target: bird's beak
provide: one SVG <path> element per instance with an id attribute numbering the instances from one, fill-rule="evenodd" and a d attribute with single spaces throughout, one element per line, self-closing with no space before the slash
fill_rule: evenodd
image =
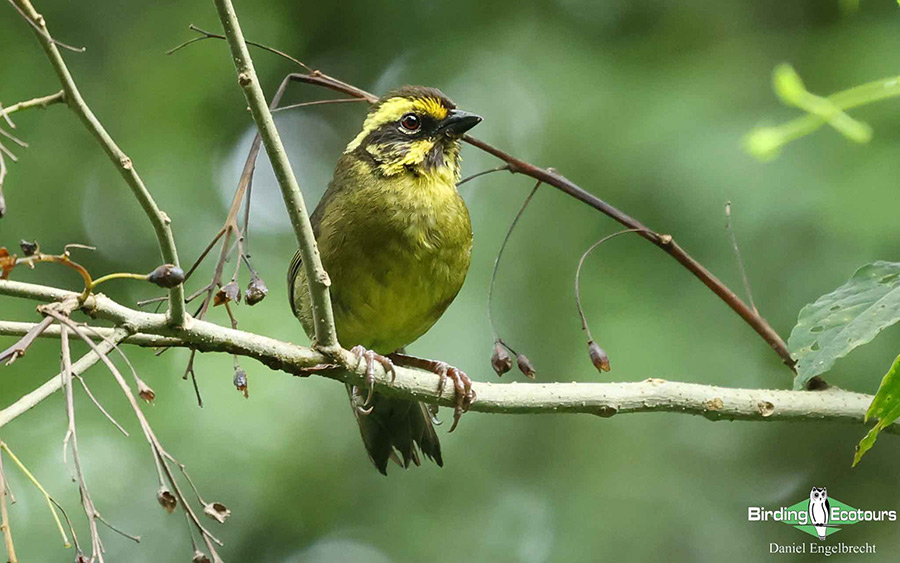
<path id="1" fill-rule="evenodd" d="M 448 114 L 441 124 L 440 131 L 451 136 L 461 136 L 484 119 L 475 114 L 461 110 L 449 110 Z"/>

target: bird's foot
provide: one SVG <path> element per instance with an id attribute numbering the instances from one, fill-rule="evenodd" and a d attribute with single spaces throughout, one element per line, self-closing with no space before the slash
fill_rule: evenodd
<path id="1" fill-rule="evenodd" d="M 442 361 L 426 359 L 399 353 L 390 354 L 390 358 L 397 365 L 416 368 L 432 372 L 440 377 L 438 388 L 438 394 L 442 393 L 448 379 L 453 380 L 455 391 L 454 420 L 449 431 L 450 433 L 457 427 L 459 420 L 463 413 L 467 412 L 476 399 L 476 395 L 472 387 L 472 382 L 465 372 Z"/>
<path id="2" fill-rule="evenodd" d="M 391 374 L 391 382 L 393 383 L 396 378 L 396 373 L 393 362 L 390 358 L 376 353 L 359 345 L 354 347 L 349 351 L 358 357 L 360 362 L 366 361 L 366 383 L 368 387 L 368 394 L 363 407 L 370 405 L 374 391 L 375 381 L 374 367 L 376 363 L 380 364 L 386 372 Z M 361 414 L 367 414 L 371 411 L 371 407 L 368 411 L 360 410 Z"/>

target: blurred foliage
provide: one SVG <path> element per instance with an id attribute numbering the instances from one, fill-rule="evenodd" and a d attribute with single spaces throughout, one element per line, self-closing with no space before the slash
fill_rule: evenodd
<path id="1" fill-rule="evenodd" d="M 745 148 L 762 161 L 776 157 L 784 145 L 813 132 L 826 123 L 853 141 L 860 143 L 869 143 L 873 134 L 871 126 L 850 117 L 844 110 L 894 97 L 900 96 L 900 78 L 896 77 L 874 81 L 845 90 L 824 98 L 808 92 L 795 69 L 786 63 L 780 63 L 773 72 L 773 85 L 776 93 L 786 105 L 794 106 L 809 113 L 777 126 L 762 126 L 754 128 L 745 138 Z"/>
<path id="2" fill-rule="evenodd" d="M 876 130 L 871 142 L 861 146 L 828 129 L 785 147 L 779 159 L 763 164 L 741 150 L 741 137 L 755 126 L 779 124 L 797 115 L 772 96 L 770 74 L 779 62 L 790 61 L 812 92 L 827 93 L 896 73 L 898 9 L 893 3 L 820 0 L 735 2 L 624 0 L 348 2 L 239 2 L 237 8 L 247 36 L 282 49 L 339 78 L 378 93 L 405 82 L 440 86 L 461 106 L 486 116 L 475 134 L 537 164 L 553 167 L 620 208 L 674 238 L 735 289 L 742 287 L 724 227 L 724 202 L 732 201 L 734 224 L 758 307 L 780 333 L 786 336 L 802 306 L 842 283 L 861 263 L 897 259 L 896 189 L 900 115 L 890 100 L 853 111 Z M 228 561 L 456 561 L 665 560 L 768 559 L 768 543 L 803 541 L 790 526 L 747 522 L 747 507 L 790 504 L 817 485 L 856 507 L 888 508 L 900 503 L 896 474 L 900 451 L 889 437 L 855 470 L 848 463 L 861 427 L 823 423 L 801 425 L 720 423 L 669 413 L 606 418 L 467 414 L 453 435 L 441 434 L 447 464 L 379 475 L 367 462 L 342 386 L 320 378 L 295 379 L 246 361 L 250 400 L 233 390 L 230 357 L 200 355 L 197 368 L 206 406 L 197 409 L 190 383 L 181 380 L 187 352 L 134 350 L 129 354 L 158 397 L 147 413 L 167 449 L 188 465 L 203 494 L 234 510 L 226 525 L 217 528 Z M 190 263 L 219 228 L 249 144 L 251 122 L 224 42 L 208 40 L 168 57 L 162 53 L 191 36 L 187 24 L 219 29 L 212 4 L 168 1 L 146 2 L 37 2 L 57 38 L 88 50 L 64 55 L 88 102 L 129 156 L 172 221 L 183 262 Z M 668 379 L 746 387 L 790 387 L 791 375 L 762 340 L 694 278 L 647 242 L 626 236 L 593 253 L 581 275 L 583 300 L 596 339 L 611 356 L 614 380 Z M 76 241 L 99 247 L 81 260 L 92 272 L 149 271 L 160 262 L 150 226 L 106 157 L 65 107 L 18 114 L 18 134 L 31 144 L 6 178 L 9 215 L 0 222 L 0 245 L 35 238 L 48 250 Z M 541 381 L 600 381 L 588 358 L 573 302 L 572 278 L 580 252 L 618 225 L 552 189 L 542 189 L 510 241 L 497 282 L 495 315 L 503 337 L 534 361 Z M 80 450 L 94 499 L 107 519 L 143 538 L 138 547 L 111 533 L 104 534 L 110 561 L 184 561 L 191 556 L 185 523 L 157 506 L 153 462 L 138 437 L 121 437 L 83 396 L 78 396 Z M 485 304 L 491 266 L 509 222 L 532 182 L 499 172 L 464 185 L 477 238 L 468 282 L 447 315 L 410 350 L 451 362 L 481 381 L 494 381 Z M 283 277 L 295 245 L 269 169 L 261 165 L 254 188 L 252 251 L 271 295 L 255 308 L 238 307 L 241 328 L 296 342 L 306 341 L 288 307 Z M 350 104 L 285 112 L 278 121 L 310 205 L 321 195 L 342 148 L 360 127 L 364 108 Z M 77 515 L 77 491 L 60 459 L 66 413 L 59 395 L 2 430 L 4 439 L 55 496 Z M 29 27 L 6 5 L 0 7 L 0 100 L 6 104 L 59 90 Z M 27 560 L 67 561 L 42 499 L 13 468 L 6 468 L 18 500 L 11 513 L 19 555 Z M 851 389 L 873 393 L 900 336 L 897 327 L 837 364 L 828 376 Z M 7 405 L 58 371 L 58 344 L 46 340 L 0 376 L 0 405 Z M 842 532 L 845 543 L 875 542 L 879 554 L 897 552 L 899 538 L 890 524 L 866 524 Z M 112 380 L 97 367 L 87 375 L 107 408 L 134 432 L 138 430 Z M 257 68 L 270 93 L 291 66 L 277 57 L 255 50 Z M 48 265 L 16 278 L 77 289 L 78 278 Z M 143 283 L 110 282 L 104 291 L 127 304 L 153 295 Z M 35 319 L 34 304 L 0 297 L 3 318 Z M 469 146 L 462 150 L 467 174 L 497 164 Z M 290 95 L 293 101 L 331 96 L 304 86 Z M 210 319 L 227 324 L 225 312 L 216 310 Z"/>

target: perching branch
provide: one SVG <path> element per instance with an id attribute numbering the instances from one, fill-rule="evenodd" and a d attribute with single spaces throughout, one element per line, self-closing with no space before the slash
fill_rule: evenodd
<path id="1" fill-rule="evenodd" d="M 872 396 L 833 388 L 823 391 L 804 391 L 737 389 L 668 381 L 653 378 L 640 382 L 614 383 L 522 383 L 510 384 L 472 383 L 479 399 L 472 404 L 471 411 L 512 414 L 563 413 L 584 413 L 607 417 L 618 414 L 645 412 L 668 412 L 700 415 L 711 420 L 804 421 L 830 421 L 862 424 Z M 116 323 L 115 341 L 150 346 L 157 342 L 204 351 L 229 353 L 256 359 L 270 368 L 297 375 L 310 375 L 309 369 L 329 360 L 326 356 L 312 349 L 198 320 L 183 328 L 169 326 L 164 315 L 136 311 L 123 306 L 102 295 L 91 295 L 82 309 L 94 317 Z M 377 366 L 376 389 L 380 393 L 447 407 L 454 406 L 454 390 L 450 387 L 438 393 L 440 377 L 430 373 L 397 367 L 395 382 Z M 45 286 L 0 280 L 0 294 L 46 302 L 75 298 L 78 294 Z M 40 388 L 0 412 L 0 428 L 60 388 L 62 378 L 55 376 Z M 365 381 L 365 366 L 361 365 L 350 371 L 339 369 L 312 372 L 318 375 L 359 386 Z M 0 333 L 8 335 L 22 335 L 32 328 L 33 323 L 2 323 Z M 89 354 L 73 365 L 73 373 L 80 373 L 97 358 Z M 345 352 L 344 365 L 356 366 L 356 359 Z M 59 330 L 47 330 L 45 336 L 59 336 Z M 891 432 L 900 432 L 900 422 L 890 427 Z M 109 345 L 104 340 L 99 346 Z"/>
<path id="2" fill-rule="evenodd" d="M 289 162 L 257 76 L 233 6 L 230 0 L 215 0 L 216 5 L 232 55 L 239 83 L 243 90 L 278 182 L 303 258 L 303 267 L 307 277 L 312 305 L 316 347 L 338 355 L 341 351 L 337 339 L 329 293 L 330 280 L 322 265 L 309 217 L 300 188 Z"/>
<path id="3" fill-rule="evenodd" d="M 56 73 L 64 92 L 64 101 L 81 120 L 84 125 L 97 140 L 132 191 L 153 226 L 164 262 L 179 266 L 178 257 L 170 225 L 171 221 L 167 215 L 161 211 L 135 169 L 131 159 L 117 145 L 84 100 L 55 42 L 50 35 L 45 20 L 35 9 L 29 0 L 12 0 L 13 4 L 32 27 L 38 40 Z M 169 289 L 169 317 L 172 324 L 178 326 L 183 325 L 186 319 L 183 289 L 181 284 Z"/>

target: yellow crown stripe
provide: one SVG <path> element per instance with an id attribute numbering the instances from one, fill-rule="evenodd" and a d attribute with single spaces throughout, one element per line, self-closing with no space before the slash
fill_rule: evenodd
<path id="1" fill-rule="evenodd" d="M 425 98 L 411 99 L 398 97 L 389 99 L 382 104 L 375 113 L 369 115 L 364 122 L 362 130 L 345 149 L 344 153 L 349 153 L 356 149 L 369 134 L 386 123 L 398 120 L 404 115 L 411 112 L 430 116 L 438 120 L 446 118 L 448 111 L 439 100 L 432 98 Z"/>

